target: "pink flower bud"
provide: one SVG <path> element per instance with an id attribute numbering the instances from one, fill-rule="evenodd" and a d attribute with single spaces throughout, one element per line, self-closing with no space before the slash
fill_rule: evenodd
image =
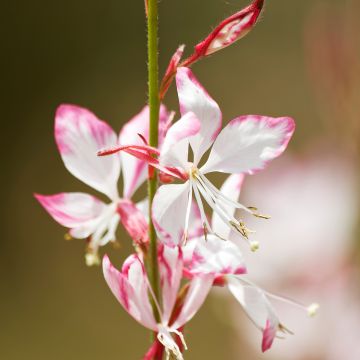
<path id="1" fill-rule="evenodd" d="M 144 216 L 140 210 L 136 207 L 134 203 L 127 199 L 123 199 L 119 202 L 117 211 L 120 216 L 121 221 L 124 227 L 132 238 L 134 243 L 140 245 L 148 243 L 148 225 L 146 220 Z"/>
<path id="2" fill-rule="evenodd" d="M 187 59 L 181 66 L 187 66 L 204 56 L 210 55 L 230 45 L 245 36 L 255 25 L 263 8 L 264 0 L 254 0 L 252 4 L 222 21 L 203 41 L 196 45 L 194 54 Z"/>
<path id="3" fill-rule="evenodd" d="M 163 99 L 164 96 L 170 86 L 175 75 L 184 51 L 185 45 L 182 45 L 178 47 L 178 48 L 171 58 L 168 66 L 162 81 L 161 84 L 160 95 L 160 99 Z"/>

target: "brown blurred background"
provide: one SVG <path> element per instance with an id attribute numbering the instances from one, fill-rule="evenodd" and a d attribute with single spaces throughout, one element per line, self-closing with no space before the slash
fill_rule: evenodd
<path id="1" fill-rule="evenodd" d="M 84 244 L 81 240 L 68 242 L 63 240 L 64 230 L 49 217 L 32 196 L 33 191 L 48 194 L 65 191 L 82 191 L 95 193 L 70 175 L 64 167 L 55 146 L 53 135 L 54 110 L 61 103 L 74 103 L 88 108 L 107 121 L 118 131 L 124 122 L 140 110 L 146 100 L 146 75 L 145 21 L 142 0 L 68 1 L 3 1 L 2 39 L 2 187 L 2 234 L 0 244 L 1 287 L 0 358 L 5 360 L 36 359 L 68 360 L 83 359 L 139 359 L 147 350 L 149 335 L 125 313 L 108 290 L 99 268 L 87 268 L 83 260 Z M 318 0 L 289 1 L 269 0 L 262 19 L 254 31 L 235 45 L 194 66 L 193 70 L 222 108 L 225 122 L 240 114 L 258 113 L 273 116 L 289 115 L 297 120 L 297 131 L 290 147 L 293 153 L 300 152 L 312 143 L 322 141 L 327 132 L 308 69 L 308 59 L 304 44 L 304 29 Z M 160 4 L 160 63 L 163 72 L 169 58 L 179 44 L 186 43 L 188 53 L 220 20 L 249 3 L 243 0 L 196 0 L 162 0 Z M 240 340 L 230 321 L 237 321 L 228 310 L 228 301 L 212 296 L 188 327 L 185 333 L 190 350 L 186 354 L 186 359 L 252 359 L 253 355 L 240 351 L 244 339 Z M 120 232 L 121 250 L 106 249 L 118 266 L 131 249 L 128 236 Z M 177 110 L 176 94 L 173 87 L 166 102 L 169 108 Z M 346 0 L 329 0 L 321 2 L 341 9 L 347 4 Z M 328 136 L 331 148 L 339 145 Z"/>

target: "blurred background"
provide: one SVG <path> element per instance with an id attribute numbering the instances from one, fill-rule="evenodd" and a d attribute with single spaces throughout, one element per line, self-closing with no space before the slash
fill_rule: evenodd
<path id="1" fill-rule="evenodd" d="M 359 197 L 358 188 L 360 129 L 360 5 L 358 1 L 330 0 L 275 1 L 269 0 L 261 21 L 252 33 L 235 45 L 195 65 L 192 69 L 222 109 L 225 122 L 241 114 L 289 115 L 297 120 L 297 129 L 288 153 L 259 175 L 247 178 L 242 195 L 245 201 L 272 215 L 272 221 L 257 227 L 261 250 L 256 254 L 245 253 L 252 279 L 270 291 L 294 297 L 305 303 L 316 301 L 322 305 L 318 317 L 312 321 L 295 308 L 280 306 L 281 319 L 296 335 L 286 340 L 277 340 L 274 348 L 264 355 L 260 354 L 260 335 L 243 315 L 239 305 L 222 288 L 215 291 L 184 332 L 189 346 L 186 359 L 243 359 L 360 360 L 359 248 Z M 55 146 L 53 131 L 54 112 L 59 103 L 72 103 L 89 108 L 118 131 L 126 121 L 140 110 L 146 101 L 146 72 L 145 21 L 142 0 L 130 1 L 52 1 L 3 1 L 2 40 L 2 191 L 0 257 L 1 294 L 0 359 L 62 359 L 140 359 L 149 346 L 149 334 L 125 313 L 108 290 L 99 268 L 86 268 L 84 261 L 84 243 L 80 240 L 64 241 L 65 230 L 51 219 L 34 199 L 33 192 L 49 194 L 65 191 L 92 191 L 66 171 Z M 160 4 L 160 64 L 163 72 L 171 55 L 180 43 L 186 43 L 188 52 L 221 20 L 247 4 L 244 0 L 181 1 L 163 0 Z M 116 265 L 120 265 L 131 249 L 130 238 L 119 230 L 120 249 L 105 248 Z M 177 111 L 176 93 L 173 87 L 166 101 L 168 107 Z M 143 188 L 137 195 L 140 200 L 145 193 Z"/>

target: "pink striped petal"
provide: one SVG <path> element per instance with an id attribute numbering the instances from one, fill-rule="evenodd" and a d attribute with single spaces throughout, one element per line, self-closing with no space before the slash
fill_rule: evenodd
<path id="1" fill-rule="evenodd" d="M 124 183 L 124 198 L 130 198 L 137 189 L 145 180 L 147 176 L 147 166 L 146 162 L 124 152 L 120 153 L 123 168 L 127 171 L 123 171 Z M 122 145 L 145 145 L 139 134 L 147 141 L 149 140 L 149 110 L 148 106 L 145 106 L 140 113 L 135 116 L 124 125 L 119 136 L 119 143 Z M 162 143 L 168 127 L 169 127 L 171 118 L 169 113 L 167 112 L 166 107 L 162 105 L 160 108 L 159 121 L 159 146 Z"/>
<path id="2" fill-rule="evenodd" d="M 136 255 L 131 255 L 125 262 L 121 273 L 120 273 L 111 263 L 108 257 L 104 255 L 103 262 L 103 271 L 105 279 L 110 289 L 118 301 L 129 314 L 142 325 L 152 330 L 156 331 L 157 327 L 156 322 L 153 316 L 150 303 L 148 297 L 148 289 L 147 282 L 145 277 L 143 265 Z"/>
<path id="3" fill-rule="evenodd" d="M 222 131 L 217 138 L 211 150 L 208 160 L 201 170 L 204 173 L 215 171 L 229 173 L 243 173 L 252 174 L 264 168 L 268 162 L 282 154 L 289 142 L 295 129 L 295 124 L 293 119 L 285 117 L 279 118 L 273 118 L 261 116 L 250 115 L 237 118 L 231 121 Z"/>
<path id="4" fill-rule="evenodd" d="M 201 131 L 189 141 L 191 145 L 194 153 L 194 163 L 197 165 L 202 156 L 214 141 L 221 128 L 222 122 L 222 115 L 218 104 L 214 101 L 203 87 L 194 76 L 190 69 L 184 67 L 180 67 L 177 72 L 176 79 L 181 114 L 184 115 L 188 112 L 193 112 L 199 120 L 201 124 Z"/>
<path id="5" fill-rule="evenodd" d="M 212 286 L 215 277 L 211 274 L 205 274 L 207 275 L 196 276 L 192 279 L 181 310 L 175 322 L 171 326 L 172 329 L 177 329 L 181 327 L 190 320 L 196 313 L 200 308 L 204 302 Z"/>
<path id="6" fill-rule="evenodd" d="M 142 245 L 148 242 L 148 225 L 147 220 L 143 214 L 135 204 L 129 200 L 125 199 L 121 199 L 118 204 L 118 212 L 120 216 L 121 222 L 124 227 L 132 238 L 134 244 Z"/>
<path id="7" fill-rule="evenodd" d="M 182 184 L 176 184 L 162 185 L 157 191 L 154 198 L 152 208 L 153 222 L 160 240 L 162 242 L 169 246 L 175 246 L 180 244 L 184 235 L 185 222 L 189 193 L 191 189 L 189 181 Z"/>
<path id="8" fill-rule="evenodd" d="M 228 177 L 223 184 L 220 190 L 222 194 L 233 201 L 238 202 L 242 185 L 245 177 L 243 174 L 233 174 Z M 223 238 L 228 240 L 230 233 L 230 228 L 219 216 L 216 212 L 213 212 L 212 219 L 212 228 L 215 233 L 220 235 Z M 223 204 L 223 206 L 228 213 L 233 215 L 235 211 L 231 206 Z"/>
<path id="9" fill-rule="evenodd" d="M 161 246 L 159 250 L 158 258 L 159 266 L 163 306 L 162 322 L 166 324 L 169 322 L 176 300 L 182 277 L 183 271 L 183 264 L 182 253 L 181 248 L 177 247 L 173 248 L 166 246 Z"/>
<path id="10" fill-rule="evenodd" d="M 206 274 L 213 274 L 216 276 L 231 274 L 237 275 L 246 273 L 246 268 L 242 253 L 237 245 L 229 241 L 223 241 L 214 235 L 208 235 L 206 242 L 203 237 L 196 240 L 196 245 L 192 255 L 191 261 L 187 267 L 188 271 L 193 275 Z"/>
<path id="11" fill-rule="evenodd" d="M 169 129 L 164 140 L 159 161 L 161 166 L 178 167 L 186 168 L 188 160 L 188 147 L 192 137 L 199 133 L 201 124 L 193 112 L 188 112 Z"/>
<path id="12" fill-rule="evenodd" d="M 260 329 L 263 333 L 262 347 L 263 351 L 268 350 L 271 346 L 278 330 L 282 328 L 279 320 L 272 306 L 263 291 L 257 287 L 250 284 L 245 284 L 234 277 L 228 276 L 228 287 L 230 291 L 243 308 L 246 313 L 255 326 Z"/>
<path id="13" fill-rule="evenodd" d="M 45 209 L 53 218 L 56 221 L 60 224 L 68 228 L 75 228 L 81 226 L 86 223 L 99 217 L 104 211 L 106 209 L 106 205 L 95 197 L 84 193 L 61 193 L 53 195 L 45 195 L 35 194 L 35 197 Z"/>
<path id="14" fill-rule="evenodd" d="M 105 147 L 115 146 L 117 143 L 117 137 L 115 133 L 107 123 L 98 119 L 93 113 L 86 109 L 72 105 L 60 105 L 56 111 L 55 124 L 55 138 L 61 156 L 67 169 L 77 178 L 95 189 L 107 195 L 109 198 L 114 199 L 118 197 L 117 184 L 120 172 L 120 163 L 118 155 L 102 159 L 96 156 L 98 150 Z"/>

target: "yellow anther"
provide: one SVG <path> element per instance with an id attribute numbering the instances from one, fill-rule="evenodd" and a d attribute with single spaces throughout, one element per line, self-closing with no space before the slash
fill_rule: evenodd
<path id="1" fill-rule="evenodd" d="M 252 213 L 252 215 L 258 218 L 265 219 L 270 219 L 271 217 L 267 215 L 260 214 L 258 211 L 258 208 L 250 206 L 248 208 Z"/>
<path id="2" fill-rule="evenodd" d="M 252 252 L 256 252 L 259 248 L 259 242 L 255 241 L 251 241 L 250 244 L 250 248 Z"/>
<path id="3" fill-rule="evenodd" d="M 100 258 L 97 252 L 87 252 L 85 255 L 85 261 L 87 266 L 101 265 L 100 264 Z"/>
<path id="4" fill-rule="evenodd" d="M 73 240 L 73 238 L 69 233 L 65 233 L 64 235 L 64 239 L 67 241 Z"/>
<path id="5" fill-rule="evenodd" d="M 308 306 L 307 310 L 308 314 L 310 317 L 314 317 L 317 313 L 319 309 L 320 305 L 316 303 L 314 303 L 309 306 Z"/>

